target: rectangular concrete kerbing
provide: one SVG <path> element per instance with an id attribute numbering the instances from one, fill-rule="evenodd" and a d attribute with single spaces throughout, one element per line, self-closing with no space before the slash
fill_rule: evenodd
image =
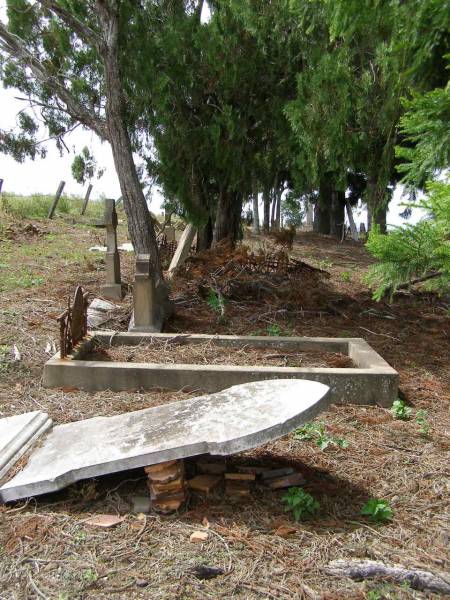
<path id="1" fill-rule="evenodd" d="M 87 391 L 99 391 L 108 389 L 113 391 L 140 390 L 155 388 L 202 390 L 209 393 L 220 391 L 232 385 L 265 379 L 287 378 L 306 379 L 322 382 L 330 387 L 332 399 L 334 403 L 377 404 L 389 407 L 397 397 L 398 385 L 398 373 L 362 338 L 348 338 L 237 336 L 193 334 L 138 333 L 134 332 L 119 333 L 111 331 L 90 332 L 89 349 L 95 342 L 105 346 L 136 345 L 146 341 L 163 340 L 186 344 L 193 344 L 211 341 L 220 345 L 236 347 L 247 345 L 271 345 L 303 350 L 340 352 L 349 355 L 356 364 L 356 368 L 301 368 L 293 367 L 175 364 L 112 362 L 60 359 L 57 354 L 46 363 L 44 370 L 44 387 L 72 386 Z M 80 347 L 79 357 L 86 354 Z"/>

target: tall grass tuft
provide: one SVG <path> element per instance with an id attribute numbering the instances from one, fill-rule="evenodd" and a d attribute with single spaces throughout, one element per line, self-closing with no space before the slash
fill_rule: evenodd
<path id="1" fill-rule="evenodd" d="M 7 192 L 3 192 L 0 196 L 0 210 L 13 217 L 21 219 L 26 218 L 33 219 L 46 218 L 54 197 L 53 195 L 34 194 L 27 196 Z M 75 195 L 62 195 L 58 203 L 55 214 L 72 215 L 80 215 L 83 202 L 83 198 Z M 86 216 L 90 217 L 101 218 L 104 210 L 104 202 L 96 200 L 90 200 L 86 212 Z"/>

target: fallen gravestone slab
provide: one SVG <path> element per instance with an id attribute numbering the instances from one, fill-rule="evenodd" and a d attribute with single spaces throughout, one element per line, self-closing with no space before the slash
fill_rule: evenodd
<path id="1" fill-rule="evenodd" d="M 0 419 L 0 480 L 7 472 L 44 432 L 51 427 L 52 423 L 47 414 L 37 411 L 24 414 Z"/>
<path id="2" fill-rule="evenodd" d="M 221 392 L 111 417 L 98 417 L 71 423 L 55 426 L 49 434 L 40 440 L 41 445 L 34 450 L 25 467 L 0 488 L 0 500 L 5 502 L 59 490 L 78 480 L 203 454 L 220 455 L 232 454 L 265 444 L 290 432 L 303 423 L 310 420 L 327 407 L 330 401 L 327 386 L 317 382 L 291 379 L 252 382 L 235 386 Z M 3 419 L 0 424 L 6 430 Z"/>
<path id="3" fill-rule="evenodd" d="M 113 313 L 120 307 L 108 301 L 97 298 L 95 298 L 88 307 L 87 312 L 87 323 L 89 328 L 96 328 L 105 323 L 109 321 L 113 317 Z"/>

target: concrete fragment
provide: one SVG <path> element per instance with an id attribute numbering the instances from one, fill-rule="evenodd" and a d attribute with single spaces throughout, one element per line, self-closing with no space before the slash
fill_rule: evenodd
<path id="1" fill-rule="evenodd" d="M 137 254 L 136 261 L 135 279 L 133 287 L 133 304 L 134 308 L 132 317 L 129 327 L 129 331 L 138 332 L 160 332 L 162 328 L 164 316 L 164 312 L 161 294 L 162 291 L 161 286 L 156 286 L 151 265 L 151 258 L 149 254 Z"/>
<path id="2" fill-rule="evenodd" d="M 222 392 L 110 417 L 98 417 L 54 427 L 42 446 L 34 451 L 26 467 L 0 488 L 0 500 L 6 501 L 56 491 L 78 480 L 203 454 L 228 455 L 256 447 L 285 435 L 304 423 L 311 420 L 329 405 L 328 387 L 318 382 L 295 380 L 270 380 L 235 386 Z"/>
<path id="3" fill-rule="evenodd" d="M 108 301 L 97 298 L 95 298 L 91 303 L 88 308 L 87 313 L 88 327 L 95 328 L 109 321 L 113 317 L 113 312 L 117 310 L 118 306 Z"/>
<path id="4" fill-rule="evenodd" d="M 23 455 L 52 425 L 52 421 L 47 414 L 40 411 L 34 411 L 24 414 L 0 419 L 0 480 L 10 470 Z"/>
<path id="5" fill-rule="evenodd" d="M 101 287 L 102 295 L 107 298 L 115 300 L 121 300 L 123 296 L 122 293 L 120 267 L 120 259 L 117 244 L 117 214 L 115 208 L 115 199 L 105 199 L 105 205 L 104 222 L 106 227 L 107 241 L 107 250 L 105 259 L 106 269 L 106 283 Z"/>
<path id="6" fill-rule="evenodd" d="M 101 514 L 102 515 L 97 515 L 85 521 L 85 525 L 98 527 L 103 528 L 110 528 L 115 526 L 121 523 L 125 520 L 125 517 L 119 517 L 115 515 Z"/>
<path id="7" fill-rule="evenodd" d="M 169 267 L 168 272 L 168 278 L 170 279 L 173 275 L 176 268 L 182 265 L 185 261 L 189 254 L 194 238 L 196 234 L 196 229 L 193 224 L 189 223 L 186 227 L 182 234 L 180 239 L 176 250 Z"/>
<path id="8" fill-rule="evenodd" d="M 196 531 L 191 534 L 190 538 L 190 542 L 193 543 L 205 543 L 208 539 L 209 536 L 207 532 L 200 531 Z"/>

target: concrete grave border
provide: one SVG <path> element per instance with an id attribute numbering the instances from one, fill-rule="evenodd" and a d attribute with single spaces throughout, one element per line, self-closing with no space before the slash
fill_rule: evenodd
<path id="1" fill-rule="evenodd" d="M 47 388 L 73 387 L 90 392 L 106 390 L 116 391 L 145 390 L 155 388 L 201 390 L 207 393 L 213 393 L 238 384 L 271 379 L 305 379 L 322 383 L 330 387 L 332 403 L 344 403 L 389 406 L 397 398 L 399 375 L 363 338 L 285 337 L 150 333 L 102 331 L 90 332 L 88 339 L 78 345 L 76 352 L 70 357 L 61 360 L 58 352 L 44 366 L 43 384 Z M 104 347 L 123 345 L 138 345 L 152 340 L 185 343 L 200 343 L 210 340 L 219 345 L 237 347 L 248 345 L 259 346 L 279 346 L 289 349 L 339 352 L 349 356 L 355 362 L 356 368 L 311 368 L 256 366 L 172 364 L 90 361 L 83 359 L 96 343 Z"/>

